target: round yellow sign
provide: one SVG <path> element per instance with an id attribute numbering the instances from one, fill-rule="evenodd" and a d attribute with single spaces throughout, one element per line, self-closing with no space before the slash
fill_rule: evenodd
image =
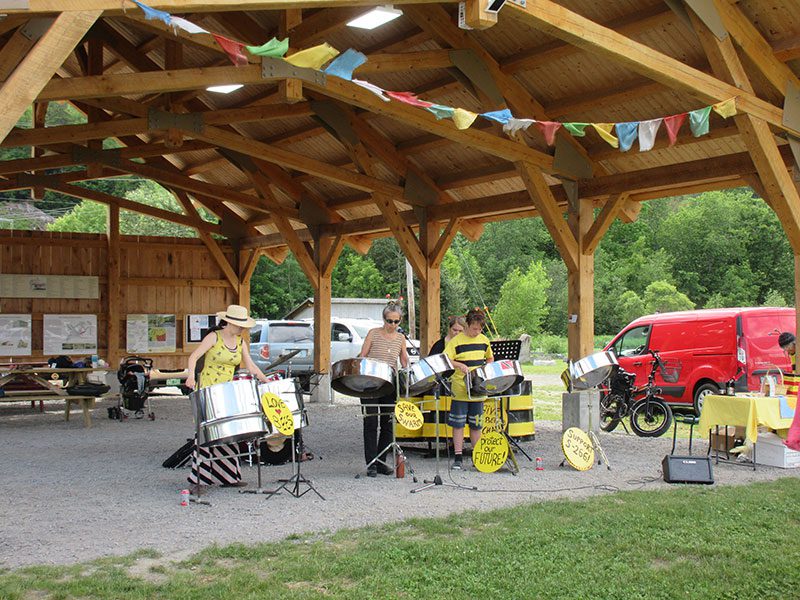
<path id="1" fill-rule="evenodd" d="M 421 429 L 424 421 L 423 416 L 418 406 L 408 401 L 398 401 L 395 407 L 395 416 L 398 423 L 407 429 L 413 431 Z"/>
<path id="2" fill-rule="evenodd" d="M 508 458 L 509 449 L 507 440 L 500 432 L 489 432 L 482 435 L 472 452 L 472 461 L 478 471 L 486 473 L 495 472 L 503 466 Z"/>
<path id="3" fill-rule="evenodd" d="M 263 412 L 276 429 L 282 434 L 288 436 L 293 434 L 294 430 L 294 421 L 292 413 L 290 409 L 283 400 L 276 394 L 267 392 L 261 395 L 261 404 Z"/>
<path id="4" fill-rule="evenodd" d="M 583 471 L 591 469 L 594 464 L 595 454 L 593 445 L 587 433 L 576 427 L 571 427 L 565 431 L 562 437 L 562 450 L 567 461 L 576 470 Z"/>

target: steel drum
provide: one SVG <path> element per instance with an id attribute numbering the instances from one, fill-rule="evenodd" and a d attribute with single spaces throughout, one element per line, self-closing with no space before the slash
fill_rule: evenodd
<path id="1" fill-rule="evenodd" d="M 436 354 L 420 359 L 419 362 L 400 372 L 401 381 L 400 386 L 401 393 L 409 392 L 408 394 L 414 396 L 422 394 L 434 388 L 437 383 L 437 377 L 444 378 L 448 378 L 454 373 L 455 369 L 450 358 L 445 354 Z"/>
<path id="2" fill-rule="evenodd" d="M 524 377 L 520 363 L 516 360 L 499 360 L 487 364 L 470 372 L 471 382 L 470 389 L 470 393 L 478 396 L 497 395 L 501 393 L 524 380 Z"/>
<path id="3" fill-rule="evenodd" d="M 352 358 L 338 361 L 331 366 L 331 385 L 334 390 L 345 395 L 368 399 L 379 398 L 395 392 L 395 369 L 386 363 L 368 358 Z"/>
<path id="4" fill-rule="evenodd" d="M 280 379 L 264 383 L 259 383 L 257 389 L 259 400 L 264 393 L 271 393 L 280 397 L 287 405 L 292 412 L 295 431 L 308 425 L 307 415 L 302 397 L 295 379 Z M 267 436 L 267 439 L 286 437 L 270 426 L 271 433 Z"/>
<path id="5" fill-rule="evenodd" d="M 255 381 L 243 379 L 209 386 L 189 393 L 198 434 L 198 443 L 205 447 L 238 442 L 266 435 L 271 432 L 271 427 L 264 417 L 261 408 Z"/>
<path id="6" fill-rule="evenodd" d="M 605 351 L 589 355 L 569 365 L 569 372 L 573 389 L 578 390 L 585 390 L 593 388 L 597 386 L 610 376 L 613 370 L 619 366 L 616 355 L 613 352 Z"/>

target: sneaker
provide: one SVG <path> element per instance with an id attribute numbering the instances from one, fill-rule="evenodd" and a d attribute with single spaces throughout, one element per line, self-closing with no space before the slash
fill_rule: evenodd
<path id="1" fill-rule="evenodd" d="M 377 477 L 378 471 L 377 467 L 374 463 L 367 468 L 367 476 L 370 477 Z"/>
<path id="2" fill-rule="evenodd" d="M 462 470 L 463 468 L 463 464 L 462 455 L 456 455 L 453 461 L 451 468 L 453 470 Z"/>

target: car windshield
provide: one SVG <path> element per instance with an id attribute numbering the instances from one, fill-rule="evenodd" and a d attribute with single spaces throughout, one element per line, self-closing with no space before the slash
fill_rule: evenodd
<path id="1" fill-rule="evenodd" d="M 309 324 L 303 323 L 292 324 L 286 323 L 280 324 L 271 324 L 269 331 L 269 339 L 270 343 L 296 343 L 313 342 L 313 334 L 312 329 Z"/>

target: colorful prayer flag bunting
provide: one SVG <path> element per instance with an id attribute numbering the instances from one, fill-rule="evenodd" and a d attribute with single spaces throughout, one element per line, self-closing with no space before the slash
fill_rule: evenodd
<path id="1" fill-rule="evenodd" d="M 639 122 L 638 134 L 640 151 L 650 151 L 654 146 L 657 133 L 663 120 L 662 118 L 658 118 Z"/>
<path id="2" fill-rule="evenodd" d="M 638 135 L 639 123 L 637 122 L 624 122 L 615 124 L 615 129 L 619 142 L 619 148 L 621 152 L 626 152 L 631 148 Z"/>
<path id="3" fill-rule="evenodd" d="M 456 108 L 452 118 L 457 129 L 462 130 L 469 128 L 476 119 L 478 114 L 461 108 Z"/>
<path id="4" fill-rule="evenodd" d="M 362 53 L 350 48 L 333 60 L 324 71 L 329 75 L 336 76 L 348 80 L 352 80 L 354 70 L 356 69 L 367 61 L 367 57 Z"/>
<path id="5" fill-rule="evenodd" d="M 592 126 L 597 132 L 601 137 L 605 141 L 615 148 L 619 148 L 619 141 L 615 136 L 611 134 L 611 130 L 615 127 L 613 123 L 591 123 Z"/>
<path id="6" fill-rule="evenodd" d="M 258 56 L 263 56 L 276 58 L 280 58 L 284 56 L 288 50 L 289 46 L 289 39 L 279 40 L 274 37 L 270 40 L 261 46 L 244 46 L 250 54 Z"/>
<path id="7" fill-rule="evenodd" d="M 680 114 L 668 116 L 664 118 L 664 124 L 668 134 L 668 137 L 670 141 L 669 146 L 673 146 L 676 142 L 678 133 L 681 127 L 688 117 L 688 113 L 680 113 Z"/>
<path id="8" fill-rule="evenodd" d="M 319 45 L 296 53 L 284 58 L 289 63 L 302 68 L 309 68 L 317 70 L 324 64 L 339 54 L 339 51 L 326 42 Z"/>

